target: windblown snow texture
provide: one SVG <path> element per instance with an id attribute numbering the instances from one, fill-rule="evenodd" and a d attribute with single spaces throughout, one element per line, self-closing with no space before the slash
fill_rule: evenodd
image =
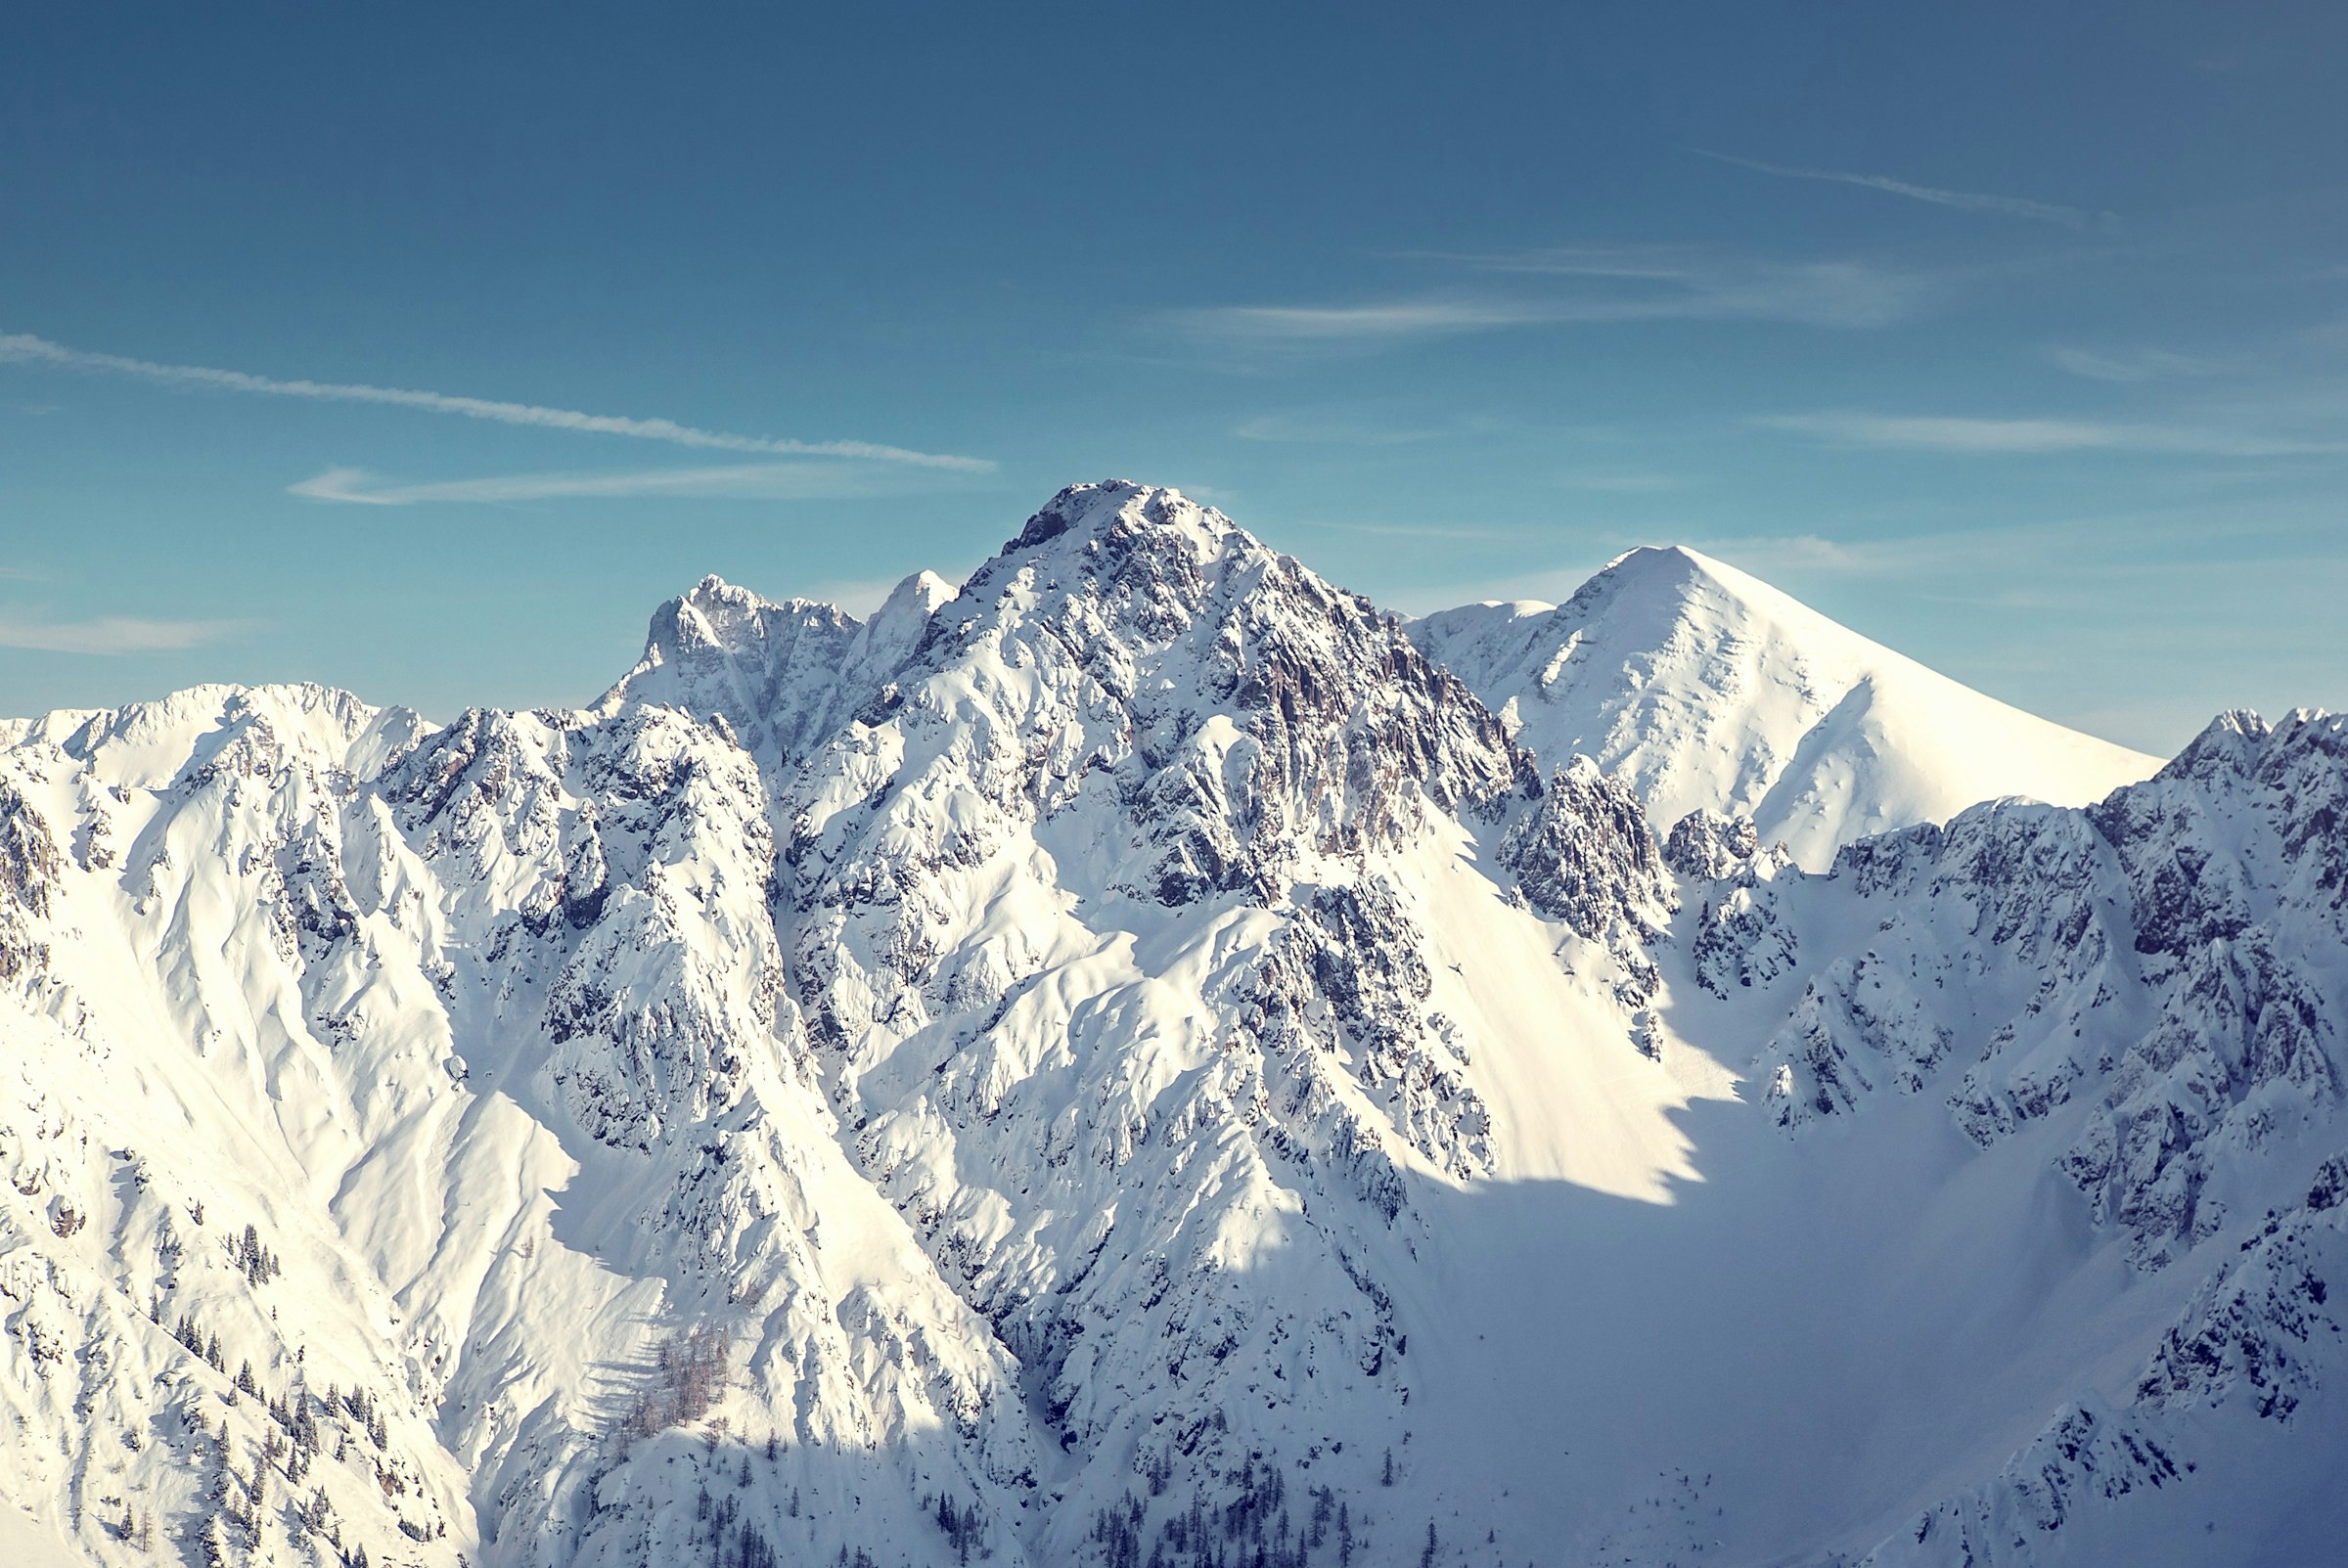
<path id="1" fill-rule="evenodd" d="M 1173 492 L 1114 482 L 1063 490 L 960 589 L 923 573 L 867 620 L 708 580 L 656 611 L 644 658 L 591 709 L 423 718 L 315 687 L 227 688 L 0 726 L 0 1558 L 30 1563 L 635 1564 L 1998 1563 L 2310 1561 L 2347 1521 L 2331 1482 L 2348 1433 L 2340 1008 L 2348 987 L 2348 732 L 2335 717 L 2227 715 L 2166 768 L 2001 708 L 1689 552 L 1634 552 L 1558 610 L 1480 606 L 1406 624 Z"/>

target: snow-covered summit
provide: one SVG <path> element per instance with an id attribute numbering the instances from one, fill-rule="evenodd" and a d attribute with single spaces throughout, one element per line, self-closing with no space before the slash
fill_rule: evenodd
<path id="1" fill-rule="evenodd" d="M 1198 505 L 1176 489 L 1114 478 L 1069 485 L 1058 493 L 1030 517 L 1020 533 L 1006 545 L 1001 555 L 1010 556 L 1070 534 L 1086 535 L 1120 524 L 1169 530 L 1187 537 L 1203 549 L 1238 526 L 1220 512 Z"/>
<path id="2" fill-rule="evenodd" d="M 862 707 L 917 647 L 934 609 L 953 597 L 953 586 L 926 569 L 903 579 L 870 619 L 862 621 L 833 604 L 796 598 L 772 602 L 711 574 L 654 612 L 643 658 L 593 706 L 598 715 L 611 715 L 631 704 L 655 703 L 682 708 L 700 718 L 722 717 L 736 737 L 769 767 L 795 761 Z"/>
<path id="3" fill-rule="evenodd" d="M 2159 761 L 2010 708 L 1870 641 L 1747 574 L 1693 549 L 1638 548 L 1616 559 L 1559 606 L 1534 602 L 1477 604 L 1435 613 L 1412 624 L 1421 647 L 1467 681 L 1546 763 L 1585 752 L 1627 778 L 1647 801 L 1658 830 L 1697 808 L 1749 814 L 1765 841 L 1784 841 L 1803 865 L 1822 870 L 1843 842 L 1920 821 L 1942 821 L 1975 801 L 2009 794 L 2078 806 L 2151 773 Z"/>
<path id="4" fill-rule="evenodd" d="M 377 707 L 344 691 L 307 682 L 244 687 L 207 683 L 115 709 L 61 710 L 0 728 L 0 745 L 50 745 L 90 766 L 96 779 L 125 788 L 161 788 L 173 782 L 192 762 L 201 763 L 238 735 L 258 731 L 322 767 L 344 769 L 365 777 L 429 726 L 410 709 Z"/>

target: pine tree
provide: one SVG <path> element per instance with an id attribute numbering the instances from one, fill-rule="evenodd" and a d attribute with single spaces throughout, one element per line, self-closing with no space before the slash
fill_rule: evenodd
<path id="1" fill-rule="evenodd" d="M 198 1544 L 199 1559 L 204 1568 L 229 1568 L 230 1558 L 221 1515 L 214 1514 L 207 1517 L 203 1525 Z"/>
<path id="2" fill-rule="evenodd" d="M 1435 1525 L 1431 1518 L 1428 1522 L 1426 1541 L 1421 1557 L 1421 1568 L 1433 1568 L 1438 1549 L 1438 1540 Z"/>

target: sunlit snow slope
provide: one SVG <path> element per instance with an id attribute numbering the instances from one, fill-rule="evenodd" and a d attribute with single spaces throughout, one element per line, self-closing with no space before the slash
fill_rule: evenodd
<path id="1" fill-rule="evenodd" d="M 1661 822 L 1657 795 L 1756 804 L 1793 778 L 1770 728 L 1857 654 L 1782 601 L 1705 654 L 1680 636 L 1724 570 L 1670 552 L 1629 557 L 1574 604 L 1660 577 L 1648 636 L 1573 641 L 1574 681 L 1636 693 L 1697 670 L 1608 763 L 1533 751 L 1404 624 L 1172 491 L 1114 482 L 1061 491 L 959 589 L 920 574 L 869 619 L 707 580 L 656 610 L 643 657 L 592 709 L 423 718 L 316 687 L 220 688 L 0 729 L 0 1554 L 89 1563 L 934 1565 L 2005 1564 L 2318 1562 L 2348 1524 L 2334 1477 L 2348 1446 L 2348 1135 L 2339 1113 L 2348 951 L 2348 727 L 2332 716 L 2224 717 L 2173 763 L 2083 809 L 2000 798 L 1850 843 L 1808 871 L 1743 815 L 1706 808 Z M 1812 779 L 1898 780 L 1878 751 L 1906 731 L 1811 725 L 1792 743 Z"/>
<path id="2" fill-rule="evenodd" d="M 1560 606 L 1531 602 L 1470 605 L 1414 622 L 1411 633 L 1430 656 L 1454 670 L 1512 725 L 1518 739 L 1547 762 L 1585 753 L 1623 775 L 1647 801 L 1659 829 L 1698 807 L 1751 817 L 1766 841 L 1784 841 L 1804 866 L 1823 871 L 1839 845 L 1870 833 L 1949 817 L 1973 802 L 2009 794 L 2078 806 L 2152 773 L 2159 762 L 2002 704 L 1853 633 L 1734 567 L 1686 548 L 1633 550 L 1610 564 Z"/>

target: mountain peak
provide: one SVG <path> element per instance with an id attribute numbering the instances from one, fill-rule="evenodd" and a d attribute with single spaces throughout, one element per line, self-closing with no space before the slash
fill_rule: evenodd
<path id="1" fill-rule="evenodd" d="M 1804 865 L 1824 870 L 1839 845 L 1864 834 L 1948 817 L 1976 800 L 2013 793 L 2077 806 L 2153 772 L 2157 761 L 2012 709 L 1875 644 L 1742 570 L 1684 546 L 1639 547 L 1615 558 L 1560 605 L 1485 604 L 1435 613 L 1411 628 L 1422 650 L 1466 680 L 1545 763 L 1582 752 L 1627 774 L 1647 801 L 1657 830 L 1697 808 L 1750 815 L 1765 841 L 1784 840 Z"/>
<path id="2" fill-rule="evenodd" d="M 1815 634 L 1850 636 L 1834 623 L 1775 587 L 1717 559 L 1684 545 L 1640 546 L 1617 556 L 1582 585 L 1567 603 L 1566 611 L 1585 609 L 1603 604 L 1645 600 L 1660 607 L 1701 598 L 1711 605 L 1711 614 L 1736 618 L 1765 617 L 1773 621 L 1796 621 Z"/>
<path id="3" fill-rule="evenodd" d="M 2274 730 L 2258 712 L 2236 708 L 2219 713 L 2161 770 L 2161 777 L 2174 779 L 2208 778 L 2221 772 L 2248 774 L 2258 753 Z"/>
<path id="4" fill-rule="evenodd" d="M 698 715 L 722 714 L 754 752 L 772 760 L 807 742 L 818 696 L 833 684 L 850 646 L 864 628 L 836 605 L 801 599 L 773 602 L 710 573 L 683 595 L 665 602 L 653 613 L 642 657 L 590 710 L 606 716 L 634 701 L 676 706 Z"/>
<path id="5" fill-rule="evenodd" d="M 1209 539 L 1234 531 L 1236 525 L 1216 510 L 1199 506 L 1175 488 L 1144 485 L 1130 480 L 1113 478 L 1070 485 L 1060 491 L 1028 519 L 1021 533 L 1005 546 L 1004 554 L 1034 548 L 1073 532 L 1100 532 L 1117 526 L 1178 529 Z"/>
<path id="6" fill-rule="evenodd" d="M 654 614 L 653 631 L 676 624 L 682 611 L 688 619 L 698 616 L 700 623 L 712 632 L 727 636 L 775 613 L 838 619 L 853 623 L 856 618 L 829 601 L 791 595 L 774 601 L 749 588 L 735 584 L 715 573 L 707 574 L 683 595 L 664 602 Z"/>
<path id="7" fill-rule="evenodd" d="M 1632 577 L 1654 575 L 1689 576 L 1723 564 L 1704 555 L 1683 545 L 1641 545 L 1621 553 L 1602 568 L 1598 576 Z"/>
<path id="8" fill-rule="evenodd" d="M 905 577 L 892 589 L 880 609 L 875 612 L 874 618 L 879 619 L 901 613 L 926 616 L 954 598 L 958 591 L 957 585 L 933 570 L 924 568 Z"/>

